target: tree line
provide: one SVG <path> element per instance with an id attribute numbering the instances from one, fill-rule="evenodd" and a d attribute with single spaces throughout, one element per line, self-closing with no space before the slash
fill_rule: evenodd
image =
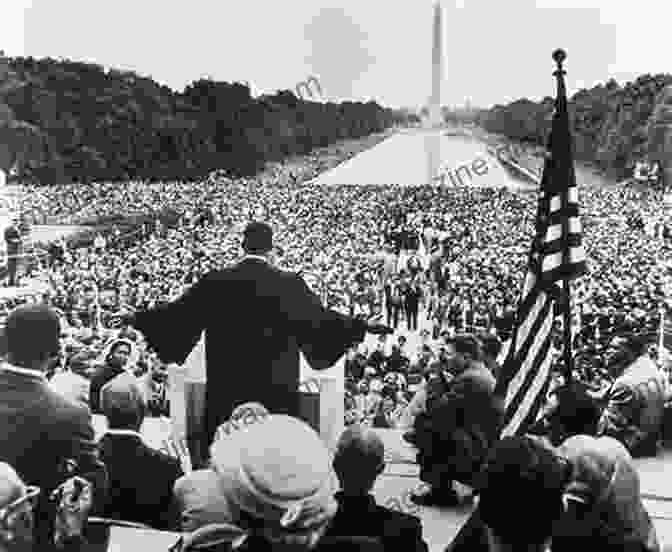
<path id="1" fill-rule="evenodd" d="M 25 58 L 6 58 L 8 66 L 3 77 L 0 71 L 0 133 L 0 168 L 15 167 L 22 178 L 45 184 L 77 181 L 142 179 L 152 180 L 201 178 L 214 170 L 223 170 L 233 176 L 251 176 L 270 161 L 277 161 L 346 139 L 359 138 L 408 122 L 408 113 L 382 107 L 376 101 L 331 103 L 304 101 L 287 89 L 254 98 L 246 84 L 199 79 L 178 92 L 134 72 L 103 68 L 95 64 L 64 60 Z"/>
<path id="2" fill-rule="evenodd" d="M 631 176 L 633 168 L 638 161 L 655 161 L 672 163 L 672 150 L 664 145 L 666 139 L 672 132 L 672 110 L 660 108 L 664 88 L 672 83 L 672 74 L 645 75 L 639 76 L 635 81 L 621 85 L 613 79 L 589 89 L 578 90 L 570 99 L 570 112 L 573 131 L 576 159 L 593 164 L 609 175 L 619 178 Z M 479 111 L 475 121 L 487 131 L 503 135 L 513 140 L 540 146 L 545 146 L 554 107 L 554 98 L 546 97 L 537 102 L 526 99 L 520 99 L 506 105 L 496 105 L 489 109 Z"/>

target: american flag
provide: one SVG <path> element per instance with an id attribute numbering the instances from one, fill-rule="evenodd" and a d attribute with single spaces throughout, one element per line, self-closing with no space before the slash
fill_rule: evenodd
<path id="1" fill-rule="evenodd" d="M 511 342 L 496 391 L 504 399 L 505 415 L 502 437 L 524 433 L 530 423 L 534 422 L 548 390 L 552 357 L 551 334 L 556 311 L 556 303 L 569 307 L 562 286 L 563 280 L 572 280 L 586 271 L 585 253 L 582 244 L 578 194 L 575 176 L 566 92 L 561 66 L 555 73 L 558 81 L 558 91 L 548 144 L 548 155 L 545 161 L 540 188 L 535 232 Z"/>

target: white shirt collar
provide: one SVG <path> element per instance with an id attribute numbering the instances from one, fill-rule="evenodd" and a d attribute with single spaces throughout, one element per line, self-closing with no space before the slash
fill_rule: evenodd
<path id="1" fill-rule="evenodd" d="M 46 375 L 42 371 L 24 368 L 13 365 L 7 362 L 2 362 L 2 370 L 25 376 L 32 378 L 41 380 L 46 382 Z"/>
<path id="2" fill-rule="evenodd" d="M 244 260 L 249 259 L 253 259 L 260 260 L 266 262 L 268 262 L 268 259 L 266 257 L 259 255 L 250 254 L 246 254 L 243 259 Z"/>
<path id="3" fill-rule="evenodd" d="M 116 435 L 134 436 L 139 438 L 143 440 L 142 434 L 134 430 L 124 429 L 111 429 L 109 428 L 105 430 L 105 434 Z"/>

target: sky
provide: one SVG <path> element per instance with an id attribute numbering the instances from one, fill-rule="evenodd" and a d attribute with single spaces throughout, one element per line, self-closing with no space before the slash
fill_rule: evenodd
<path id="1" fill-rule="evenodd" d="M 282 2 L 226 0 L 11 0 L 3 3 L 3 24 L 0 45 L 7 55 L 64 58 L 135 71 L 179 91 L 192 81 L 203 77 L 232 82 L 249 82 L 253 95 L 291 89 L 312 74 L 319 78 L 327 100 L 375 100 L 388 107 L 415 107 L 426 104 L 431 88 L 432 19 L 434 0 L 286 0 Z M 483 108 L 525 97 L 535 100 L 555 93 L 553 50 L 560 47 L 569 53 L 565 66 L 569 93 L 613 78 L 623 83 L 645 73 L 672 72 L 672 58 L 668 55 L 669 13 L 663 0 L 639 0 L 636 4 L 611 0 L 441 0 L 443 12 L 445 75 L 442 90 L 443 105 L 462 105 L 467 101 Z"/>

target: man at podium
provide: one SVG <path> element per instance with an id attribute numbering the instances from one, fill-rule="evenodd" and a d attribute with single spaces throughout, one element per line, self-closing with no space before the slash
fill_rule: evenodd
<path id="1" fill-rule="evenodd" d="M 281 270 L 273 266 L 274 250 L 272 228 L 265 223 L 250 222 L 244 231 L 243 244 L 244 258 L 234 266 L 210 272 L 174 302 L 146 311 L 124 316 L 124 321 L 142 332 L 164 362 L 182 364 L 205 331 L 206 380 L 205 431 L 201 438 L 200 448 L 207 451 L 217 427 L 228 419 L 236 406 L 246 402 L 261 402 L 274 414 L 300 415 L 299 400 L 300 350 L 314 369 L 328 369 L 352 346 L 362 341 L 366 333 L 387 334 L 393 332 L 390 328 L 349 317 L 324 307 L 320 300 L 297 274 Z"/>

